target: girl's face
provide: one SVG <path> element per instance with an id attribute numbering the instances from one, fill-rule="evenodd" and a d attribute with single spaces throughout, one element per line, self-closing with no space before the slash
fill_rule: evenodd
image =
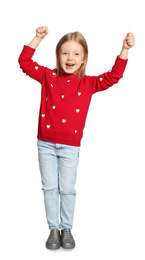
<path id="1" fill-rule="evenodd" d="M 60 48 L 59 61 L 61 67 L 64 73 L 71 74 L 75 74 L 81 66 L 83 64 L 84 54 L 84 50 L 81 44 L 80 44 L 74 40 L 70 40 L 63 43 Z"/>

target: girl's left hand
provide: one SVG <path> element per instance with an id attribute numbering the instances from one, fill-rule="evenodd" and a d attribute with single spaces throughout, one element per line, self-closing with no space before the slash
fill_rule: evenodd
<path id="1" fill-rule="evenodd" d="M 134 46 L 135 40 L 134 36 L 130 31 L 125 38 L 123 42 L 123 47 L 127 49 L 129 49 Z"/>

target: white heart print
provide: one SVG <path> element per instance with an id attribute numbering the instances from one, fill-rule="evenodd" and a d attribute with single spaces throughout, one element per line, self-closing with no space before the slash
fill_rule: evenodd
<path id="1" fill-rule="evenodd" d="M 80 109 L 76 109 L 76 112 L 79 113 L 80 111 Z"/>
<path id="2" fill-rule="evenodd" d="M 66 119 L 62 119 L 62 122 L 65 123 L 66 121 Z"/>
<path id="3" fill-rule="evenodd" d="M 45 117 L 45 114 L 41 114 L 42 117 Z"/>
<path id="4" fill-rule="evenodd" d="M 55 77 L 56 73 L 55 72 L 52 73 Z"/>
<path id="5" fill-rule="evenodd" d="M 60 96 L 63 98 L 64 98 L 64 95 Z"/>
<path id="6" fill-rule="evenodd" d="M 38 70 L 38 66 L 35 66 L 35 69 Z"/>
<path id="7" fill-rule="evenodd" d="M 77 132 L 77 130 L 75 130 L 75 135 Z"/>
<path id="8" fill-rule="evenodd" d="M 78 92 L 78 96 L 82 95 L 81 94 L 81 92 Z"/>
<path id="9" fill-rule="evenodd" d="M 100 78 L 100 81 L 104 80 L 102 79 L 104 78 Z"/>
<path id="10" fill-rule="evenodd" d="M 57 108 L 55 107 L 57 106 L 52 106 L 53 109 Z"/>
<path id="11" fill-rule="evenodd" d="M 52 83 L 51 86 L 52 87 L 53 87 Z"/>
<path id="12" fill-rule="evenodd" d="M 50 125 L 47 125 L 48 130 L 50 127 Z"/>

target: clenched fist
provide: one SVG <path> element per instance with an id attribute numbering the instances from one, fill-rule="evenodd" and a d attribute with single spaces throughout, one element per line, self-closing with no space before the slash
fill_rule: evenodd
<path id="1" fill-rule="evenodd" d="M 36 29 L 36 37 L 43 39 L 48 33 L 48 27 L 47 26 L 43 26 Z"/>
<path id="2" fill-rule="evenodd" d="M 123 42 L 123 46 L 125 49 L 129 49 L 134 46 L 135 40 L 134 36 L 130 31 L 125 38 Z"/>

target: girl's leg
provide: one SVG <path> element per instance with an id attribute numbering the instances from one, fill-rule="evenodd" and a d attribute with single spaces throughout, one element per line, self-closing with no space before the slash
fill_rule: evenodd
<path id="1" fill-rule="evenodd" d="M 38 154 L 40 171 L 41 175 L 42 185 L 42 189 L 44 193 L 44 198 L 46 214 L 47 220 L 50 230 L 55 228 L 59 229 L 59 201 L 58 180 L 58 159 L 55 153 L 55 144 L 49 142 L 43 141 L 38 139 Z"/>
<path id="2" fill-rule="evenodd" d="M 78 147 L 70 146 L 66 145 L 62 145 L 62 149 L 59 152 L 59 181 L 60 201 L 60 218 L 61 220 L 60 225 L 60 229 L 62 230 L 66 228 L 72 229 L 74 214 L 76 195 L 76 191 L 74 187 L 76 182 L 77 172 L 78 163 L 79 157 L 79 152 L 80 148 Z"/>

